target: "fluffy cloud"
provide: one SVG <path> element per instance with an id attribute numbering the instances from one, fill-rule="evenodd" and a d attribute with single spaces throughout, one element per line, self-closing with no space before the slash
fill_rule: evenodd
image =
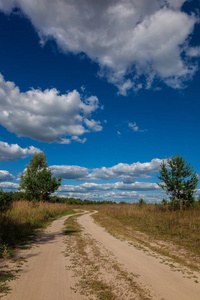
<path id="1" fill-rule="evenodd" d="M 160 165 L 162 162 L 162 160 L 156 158 L 151 160 L 151 162 L 140 163 L 140 162 L 129 164 L 120 163 L 114 166 L 109 168 L 103 167 L 99 169 L 93 169 L 92 174 L 93 177 L 97 179 L 101 179 L 105 180 L 112 179 L 120 178 L 124 180 L 125 183 L 129 183 L 133 182 L 135 178 L 144 178 L 148 177 L 151 173 L 157 172 L 160 167 Z"/>
<path id="2" fill-rule="evenodd" d="M 78 166 L 60 165 L 53 165 L 50 167 L 52 172 L 53 172 L 54 176 L 59 177 L 61 176 L 64 179 L 84 180 L 86 180 L 88 179 L 88 169 L 83 167 Z"/>
<path id="3" fill-rule="evenodd" d="M 142 182 L 136 182 L 129 184 L 127 184 L 120 182 L 114 184 L 115 189 L 122 190 L 143 191 L 157 190 L 161 188 L 156 183 Z"/>
<path id="4" fill-rule="evenodd" d="M 130 191 L 145 191 L 160 190 L 159 186 L 155 183 L 141 182 L 137 182 L 130 184 L 125 184 L 122 182 L 110 183 L 102 184 L 90 183 L 86 182 L 88 183 L 84 183 L 77 186 L 71 185 L 64 185 L 60 187 L 59 188 L 59 192 L 68 192 L 79 193 L 98 192 L 102 192 L 115 190 Z"/>
<path id="5" fill-rule="evenodd" d="M 61 194 L 63 193 L 55 193 L 61 197 L 68 197 L 79 198 L 83 200 L 86 199 L 91 200 L 102 201 L 106 200 L 107 201 L 113 201 L 120 202 L 122 201 L 130 203 L 137 203 L 141 197 L 142 198 L 147 202 L 152 203 L 158 202 L 156 203 L 160 203 L 163 198 L 162 194 L 139 193 L 134 191 L 109 191 L 111 192 L 103 193 L 97 192 L 79 193 L 68 192 Z"/>
<path id="6" fill-rule="evenodd" d="M 163 160 L 156 158 L 148 162 L 143 163 L 137 162 L 138 163 L 128 164 L 120 163 L 114 166 L 109 168 L 105 167 L 92 169 L 88 169 L 83 167 L 78 166 L 62 165 L 54 165 L 50 167 L 55 176 L 59 177 L 60 176 L 66 179 L 74 179 L 79 181 L 92 180 L 101 180 L 122 179 L 126 183 L 133 183 L 136 178 L 147 178 L 150 174 L 158 171 Z"/>
<path id="7" fill-rule="evenodd" d="M 19 188 L 19 184 L 10 182 L 1 182 L 0 184 L 0 188 L 7 189 L 13 189 L 17 190 Z"/>
<path id="8" fill-rule="evenodd" d="M 13 180 L 14 178 L 14 176 L 7 171 L 5 170 L 0 170 L 0 181 L 2 181 Z"/>
<path id="9" fill-rule="evenodd" d="M 25 136 L 40 141 L 47 142 L 70 143 L 70 139 L 64 138 L 67 136 L 72 136 L 72 139 L 82 143 L 86 140 L 78 138 L 85 133 L 93 131 L 98 131 L 102 130 L 102 127 L 98 121 L 90 120 L 90 115 L 98 109 L 99 103 L 97 97 L 92 96 L 83 101 L 82 101 L 79 93 L 75 90 L 61 96 L 55 88 L 43 91 L 34 89 L 28 91 L 24 93 L 20 92 L 19 88 L 12 82 L 6 81 L 0 73 L 0 124 L 10 131 L 15 133 L 19 136 Z"/>
<path id="10" fill-rule="evenodd" d="M 41 150 L 32 146 L 31 146 L 27 148 L 22 148 L 17 144 L 9 144 L 5 142 L 0 141 L 0 161 L 12 161 L 28 157 L 29 155 L 33 155 L 36 151 L 36 153 L 41 152 Z"/>
<path id="11" fill-rule="evenodd" d="M 160 79 L 173 88 L 179 88 L 183 86 L 184 80 L 188 80 L 194 73 L 196 69 L 187 56 L 189 36 L 193 31 L 194 25 L 197 21 L 194 15 L 188 15 L 180 9 L 187 0 L 122 0 L 111 0 L 95 1 L 87 0 L 83 1 L 75 0 L 62 0 L 58 1 L 48 0 L 0 0 L 0 9 L 6 13 L 11 12 L 14 7 L 18 6 L 31 21 L 41 38 L 41 42 L 45 42 L 48 38 L 54 38 L 62 51 L 68 53 L 69 51 L 76 54 L 84 52 L 93 60 L 99 64 L 100 68 L 100 75 L 107 77 L 107 79 L 118 87 L 121 94 L 126 94 L 127 90 L 133 88 L 137 90 L 143 87 L 149 89 L 152 85 L 154 79 Z M 146 80 L 142 85 L 140 81 L 141 76 L 145 76 Z"/>

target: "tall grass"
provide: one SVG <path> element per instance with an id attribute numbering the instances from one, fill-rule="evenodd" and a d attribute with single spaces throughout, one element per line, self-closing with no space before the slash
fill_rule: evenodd
<path id="1" fill-rule="evenodd" d="M 153 205 L 145 205 L 141 207 L 137 204 L 133 204 L 129 205 L 120 205 L 104 206 L 98 207 L 99 214 L 93 216 L 103 225 L 107 223 L 107 226 L 111 226 L 117 230 L 117 226 L 122 231 L 126 232 L 126 228 L 136 231 L 140 231 L 145 233 L 152 237 L 160 239 L 174 241 L 175 243 L 183 246 L 187 249 L 194 252 L 200 256 L 200 209 L 179 211 L 170 211 L 159 206 Z"/>
<path id="2" fill-rule="evenodd" d="M 30 202 L 22 201 L 17 202 L 13 202 L 10 209 L 0 214 L 0 255 L 6 255 L 7 251 L 9 254 L 9 249 L 16 247 L 17 245 L 30 238 L 30 236 L 34 234 L 36 229 L 43 227 L 46 222 L 50 219 L 60 215 L 67 214 L 72 208 L 65 204 L 51 203 L 40 203 L 34 204 Z"/>

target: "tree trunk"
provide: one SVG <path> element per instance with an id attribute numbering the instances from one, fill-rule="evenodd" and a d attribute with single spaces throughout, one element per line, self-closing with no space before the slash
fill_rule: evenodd
<path id="1" fill-rule="evenodd" d="M 182 206 L 181 195 L 180 194 L 178 195 L 179 201 L 180 210 L 182 210 Z"/>

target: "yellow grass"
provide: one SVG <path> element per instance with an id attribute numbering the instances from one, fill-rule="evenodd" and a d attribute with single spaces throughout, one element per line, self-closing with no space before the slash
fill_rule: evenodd
<path id="1" fill-rule="evenodd" d="M 112 205 L 98 206 L 99 214 L 93 216 L 94 218 L 104 225 L 112 227 L 121 232 L 126 233 L 126 229 L 143 232 L 154 238 L 172 241 L 177 244 L 182 246 L 200 256 L 200 210 L 198 209 L 194 210 L 174 211 L 165 210 L 158 206 L 153 205 L 146 205 L 141 207 L 137 204 L 131 204 L 129 205 Z"/>
<path id="2" fill-rule="evenodd" d="M 44 226 L 44 225 L 49 219 L 63 215 L 68 213 L 72 210 L 72 206 L 64 204 L 56 203 L 33 203 L 25 201 L 21 201 L 17 202 L 13 202 L 10 209 L 0 214 L 0 255 L 9 252 L 7 249 L 10 249 L 16 246 L 23 241 L 27 241 L 27 240 L 31 235 L 35 234 L 35 230 Z"/>

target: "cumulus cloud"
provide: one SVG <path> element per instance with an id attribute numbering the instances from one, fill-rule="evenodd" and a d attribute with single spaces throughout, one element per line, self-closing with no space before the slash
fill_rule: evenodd
<path id="1" fill-rule="evenodd" d="M 14 178 L 15 177 L 6 170 L 0 170 L 0 181 L 2 181 L 13 180 Z"/>
<path id="2" fill-rule="evenodd" d="M 2 75 L 0 73 L 0 124 L 10 131 L 20 136 L 30 137 L 30 138 L 41 141 L 50 143 L 54 142 L 63 143 L 71 143 L 71 136 L 73 140 L 80 142 L 85 142 L 85 139 L 80 139 L 80 136 L 91 131 L 101 131 L 102 129 L 100 122 L 90 119 L 90 115 L 98 109 L 99 103 L 97 97 L 93 96 L 81 101 L 81 95 L 75 90 L 62 95 L 54 88 L 43 91 L 36 89 L 32 89 L 22 94 L 19 89 L 13 82 L 5 81 Z"/>
<path id="3" fill-rule="evenodd" d="M 122 179 L 125 183 L 129 183 L 129 184 L 134 182 L 136 178 L 145 178 L 149 177 L 151 173 L 159 172 L 158 171 L 163 160 L 155 158 L 148 162 L 142 163 L 138 162 L 131 164 L 120 163 L 112 167 L 108 168 L 106 167 L 90 169 L 83 167 L 78 166 L 62 165 L 54 165 L 50 167 L 55 176 L 59 177 L 60 175 L 64 179 L 72 179 L 80 181 L 103 180 Z"/>
<path id="4" fill-rule="evenodd" d="M 104 194 L 101 200 L 109 200 L 119 202 L 123 201 L 125 202 L 132 203 L 136 203 L 142 198 L 148 203 L 157 203 L 161 202 L 161 201 L 163 197 L 161 194 L 156 194 L 142 193 L 138 193 L 133 191 L 129 192 L 126 191 L 122 192 L 114 192 L 114 191 Z"/>
<path id="5" fill-rule="evenodd" d="M 60 177 L 60 176 L 64 179 L 84 180 L 86 180 L 88 179 L 89 172 L 88 174 L 88 169 L 83 167 L 70 165 L 53 165 L 50 167 L 52 172 L 55 175 L 53 176 Z"/>
<path id="6" fill-rule="evenodd" d="M 105 193 L 101 193 L 97 191 L 97 192 L 78 193 L 68 192 L 61 192 L 55 193 L 61 197 L 68 197 L 79 198 L 83 200 L 86 199 L 91 200 L 102 201 L 106 200 L 107 201 L 113 201 L 120 202 L 122 201 L 130 203 L 137 203 L 141 197 L 142 198 L 147 202 L 152 203 L 158 202 L 156 203 L 160 203 L 163 198 L 163 194 L 147 193 L 140 193 L 133 191 L 110 191 Z"/>
<path id="7" fill-rule="evenodd" d="M 27 148 L 22 148 L 17 144 L 9 144 L 5 142 L 0 141 L 0 161 L 12 161 L 28 157 L 29 156 L 34 154 L 35 153 L 42 152 L 41 150 L 35 147 L 31 146 Z"/>
<path id="8" fill-rule="evenodd" d="M 158 190 L 161 188 L 155 183 L 141 182 L 137 182 L 130 184 L 124 184 L 123 182 L 109 183 L 101 184 L 91 183 L 87 182 L 76 186 L 74 185 L 63 185 L 59 187 L 59 192 L 67 192 L 80 193 L 97 192 L 101 191 L 102 192 L 115 190 L 130 191 L 147 191 Z"/>
<path id="9" fill-rule="evenodd" d="M 19 184 L 10 182 L 1 182 L 0 184 L 0 188 L 7 189 L 12 189 L 17 190 L 19 188 Z"/>
<path id="10" fill-rule="evenodd" d="M 118 182 L 114 184 L 115 189 L 122 190 L 142 191 L 159 190 L 160 188 L 157 183 L 141 182 L 135 182 L 130 184 L 126 184 L 122 182 Z"/>
<path id="11" fill-rule="evenodd" d="M 138 162 L 132 164 L 128 164 L 120 163 L 114 166 L 109 168 L 103 167 L 98 169 L 94 169 L 92 170 L 92 174 L 93 178 L 107 180 L 119 178 L 123 179 L 125 183 L 129 183 L 133 182 L 135 178 L 145 178 L 149 176 L 149 174 L 157 172 L 163 160 L 155 158 L 156 159 L 153 159 L 149 162 L 142 163 Z"/>
<path id="12" fill-rule="evenodd" d="M 150 88 L 155 79 L 160 79 L 168 85 L 174 88 L 179 88 L 183 87 L 183 82 L 191 78 L 196 70 L 195 65 L 188 59 L 187 55 L 189 47 L 189 35 L 192 34 L 197 19 L 194 15 L 185 13 L 180 9 L 187 0 L 122 0 L 111 0 L 95 1 L 87 0 L 83 1 L 75 0 L 62 0 L 58 1 L 48 0 L 0 0 L 0 9 L 6 13 L 11 12 L 14 7 L 18 6 L 31 21 L 41 38 L 42 44 L 48 39 L 54 38 L 62 52 L 71 52 L 75 54 L 83 52 L 100 66 L 99 74 L 105 77 L 119 88 L 119 92 L 125 95 L 128 89 L 133 89 Z M 140 78 L 147 78 L 142 84 Z"/>

